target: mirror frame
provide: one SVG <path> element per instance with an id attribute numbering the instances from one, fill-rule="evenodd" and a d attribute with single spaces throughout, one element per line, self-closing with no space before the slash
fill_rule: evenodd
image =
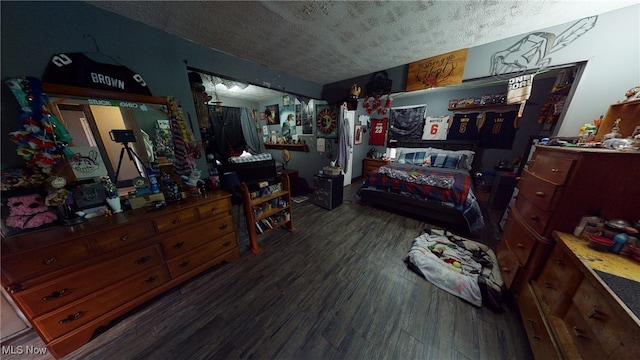
<path id="1" fill-rule="evenodd" d="M 112 91 L 99 89 L 94 89 L 42 82 L 42 88 L 44 93 L 50 96 L 55 95 L 62 96 L 66 95 L 71 96 L 84 97 L 101 98 L 115 100 L 131 101 L 155 104 L 169 105 L 167 97 L 153 96 Z"/>

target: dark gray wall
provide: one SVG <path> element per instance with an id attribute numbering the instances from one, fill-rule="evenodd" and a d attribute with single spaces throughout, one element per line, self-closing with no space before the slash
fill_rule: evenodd
<path id="1" fill-rule="evenodd" d="M 186 115 L 190 115 L 196 129 L 195 109 L 192 99 L 187 66 L 225 75 L 243 82 L 256 84 L 271 83 L 274 88 L 284 88 L 293 93 L 302 94 L 311 98 L 320 98 L 322 89 L 321 85 L 303 80 L 267 67 L 208 48 L 100 9 L 83 2 L 59 2 L 55 1 L 37 2 L 22 2 L 1 1 L 1 63 L 0 74 L 3 80 L 9 77 L 22 76 L 41 77 L 51 54 L 63 52 L 96 52 L 95 44 L 88 34 L 96 41 L 102 54 L 106 54 L 116 59 L 120 63 L 141 74 L 155 96 L 173 96 L 179 100 Z M 4 84 L 2 90 L 2 135 L 2 156 L 0 166 L 4 168 L 24 165 L 23 161 L 15 155 L 15 145 L 8 140 L 8 133 L 17 129 L 19 112 L 14 99 Z M 92 55 L 95 61 L 110 62 L 107 57 Z M 208 167 L 203 157 L 197 164 L 203 171 Z"/>

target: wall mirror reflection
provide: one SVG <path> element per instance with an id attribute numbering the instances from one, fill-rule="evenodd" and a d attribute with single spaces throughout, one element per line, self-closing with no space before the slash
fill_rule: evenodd
<path id="1" fill-rule="evenodd" d="M 164 165 L 170 165 L 173 161 L 173 143 L 169 126 L 166 98 L 125 94 L 43 84 L 44 89 L 48 96 L 51 109 L 66 126 L 73 139 L 70 145 L 75 149 L 96 148 L 98 153 L 85 154 L 88 164 L 93 160 L 101 160 L 104 164 L 107 174 L 120 187 L 131 186 L 134 179 L 147 177 L 145 169 L 155 162 Z"/>

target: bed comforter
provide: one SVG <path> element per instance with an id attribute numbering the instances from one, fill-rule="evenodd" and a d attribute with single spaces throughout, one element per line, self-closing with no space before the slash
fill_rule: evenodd
<path id="1" fill-rule="evenodd" d="M 497 312 L 503 312 L 501 305 L 505 289 L 503 280 L 500 273 L 495 253 L 486 245 L 457 236 L 442 230 L 428 230 L 413 240 L 412 246 L 404 260 L 409 268 L 436 286 L 479 307 L 484 305 Z"/>
<path id="2" fill-rule="evenodd" d="M 361 188 L 371 188 L 398 193 L 422 200 L 436 202 L 459 210 L 467 221 L 472 232 L 484 228 L 484 221 L 481 210 L 472 189 L 472 180 L 470 175 L 467 171 L 458 169 L 448 169 L 418 166 L 416 165 L 392 163 L 381 167 L 371 172 L 364 182 Z"/>

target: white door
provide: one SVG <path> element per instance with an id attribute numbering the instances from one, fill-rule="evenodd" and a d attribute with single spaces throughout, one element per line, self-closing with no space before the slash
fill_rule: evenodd
<path id="1" fill-rule="evenodd" d="M 351 184 L 353 170 L 353 150 L 354 138 L 355 116 L 355 111 L 350 111 L 346 109 L 346 107 L 342 106 L 343 120 L 349 127 L 349 144 L 348 149 L 347 160 L 348 164 L 347 169 L 344 169 L 344 186 Z"/>

